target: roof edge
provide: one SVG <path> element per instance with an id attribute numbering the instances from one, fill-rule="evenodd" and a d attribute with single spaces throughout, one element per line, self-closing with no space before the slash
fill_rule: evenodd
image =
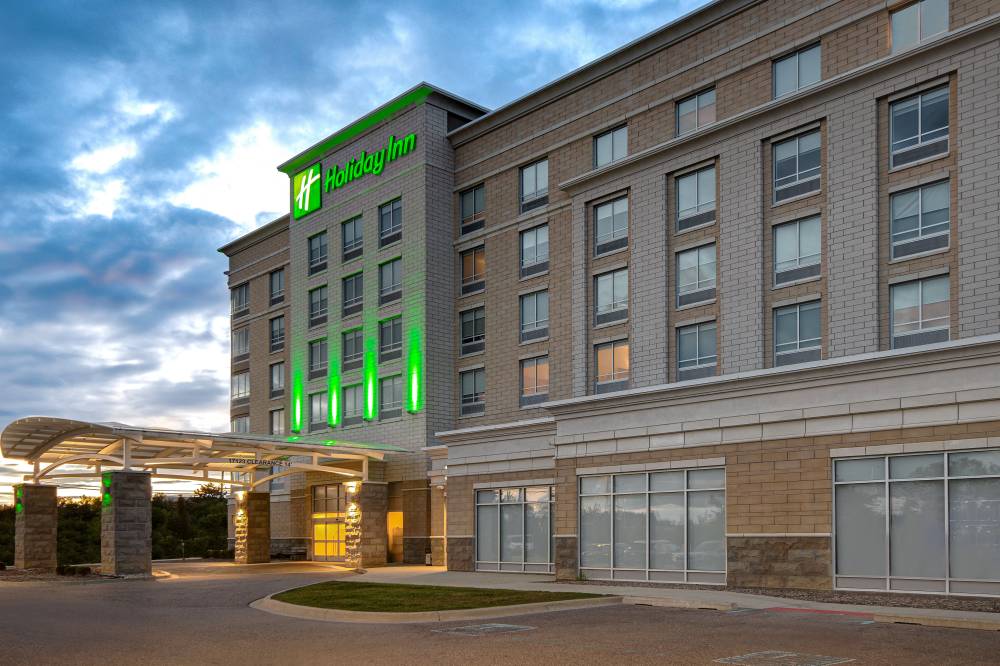
<path id="1" fill-rule="evenodd" d="M 290 215 L 287 213 L 279 217 L 236 238 L 216 250 L 219 252 L 231 256 L 237 252 L 245 249 L 251 245 L 264 240 L 283 231 L 283 228 L 288 226 L 290 221 Z"/>

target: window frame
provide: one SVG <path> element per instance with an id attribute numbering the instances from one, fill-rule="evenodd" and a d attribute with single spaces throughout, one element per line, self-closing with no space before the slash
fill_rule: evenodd
<path id="1" fill-rule="evenodd" d="M 548 336 L 549 322 L 549 298 L 548 289 L 544 288 L 519 295 L 518 303 L 519 307 L 519 329 L 521 342 L 537 341 Z M 530 300 L 532 304 L 532 311 L 535 318 L 531 320 L 525 320 L 525 303 Z M 546 314 L 545 319 L 539 318 L 539 299 L 544 299 Z"/>
<path id="2" fill-rule="evenodd" d="M 466 234 L 481 229 L 486 225 L 483 219 L 485 212 L 485 183 L 479 183 L 479 184 L 466 189 L 459 193 L 459 208 L 460 226 L 461 234 Z M 470 196 L 472 200 L 472 212 L 466 216 L 466 196 Z"/>
<path id="3" fill-rule="evenodd" d="M 341 296 L 342 314 L 345 317 L 355 314 L 361 311 L 363 307 L 364 295 L 364 287 L 363 270 L 341 278 Z M 348 286 L 350 283 L 350 292 L 355 295 L 348 298 Z"/>
<path id="4" fill-rule="evenodd" d="M 328 416 L 329 398 L 324 390 L 319 392 L 314 392 L 309 394 L 309 427 L 310 431 L 326 428 L 328 424 Z M 318 421 L 314 418 L 319 411 L 321 413 L 322 419 Z M 322 405 L 319 410 L 314 409 L 316 404 Z"/>
<path id="5" fill-rule="evenodd" d="M 628 157 L 628 128 L 627 124 L 622 124 L 594 136 L 593 141 L 593 168 L 596 169 L 613 164 Z M 611 155 L 610 159 L 604 162 L 600 162 L 600 142 L 605 138 L 609 139 L 611 143 L 610 153 Z M 615 157 L 616 146 L 621 142 L 625 144 L 622 152 L 619 157 Z"/>
<path id="6" fill-rule="evenodd" d="M 403 383 L 401 374 L 396 374 L 379 378 L 379 416 L 380 420 L 384 420 L 392 418 L 396 418 L 402 415 L 403 395 Z M 398 388 L 398 400 L 388 403 L 384 402 L 387 394 L 385 387 L 387 382 L 392 382 L 394 386 L 393 392 L 396 393 Z"/>
<path id="7" fill-rule="evenodd" d="M 347 261 L 360 256 L 363 252 L 364 241 L 363 216 L 358 215 L 342 222 L 341 224 L 342 261 Z M 349 226 L 353 233 L 353 238 L 348 242 L 347 233 Z"/>
<path id="8" fill-rule="evenodd" d="M 269 353 L 275 353 L 284 349 L 286 336 L 285 318 L 284 315 L 279 315 L 269 319 Z M 275 326 L 281 331 L 276 336 Z"/>
<path id="9" fill-rule="evenodd" d="M 231 401 L 232 403 L 248 400 L 250 397 L 251 388 L 250 381 L 250 370 L 242 371 L 231 374 Z"/>
<path id="10" fill-rule="evenodd" d="M 320 285 L 308 291 L 308 325 L 310 328 L 321 325 L 326 323 L 329 314 L 327 287 L 326 285 Z M 314 311 L 314 299 L 313 294 L 322 294 L 316 304 L 320 306 Z"/>
<path id="11" fill-rule="evenodd" d="M 286 380 L 285 373 L 285 364 L 283 360 L 278 362 L 269 364 L 269 397 L 274 398 L 282 396 L 285 391 Z M 280 381 L 276 383 L 276 370 L 277 376 Z"/>
<path id="12" fill-rule="evenodd" d="M 363 363 L 364 349 L 364 343 L 363 328 L 355 327 L 341 332 L 341 356 L 342 370 L 349 370 L 361 367 Z M 348 343 L 348 335 L 351 339 L 351 346 L 356 348 L 355 353 L 347 355 Z"/>
<path id="13" fill-rule="evenodd" d="M 459 371 L 460 416 L 479 415 L 485 413 L 485 393 L 486 389 L 485 380 L 485 368 L 479 367 Z M 472 376 L 473 388 L 473 394 L 465 394 L 465 376 Z M 478 390 L 481 384 L 482 390 Z"/>
<path id="14" fill-rule="evenodd" d="M 548 201 L 549 186 L 548 181 L 549 172 L 548 163 L 548 156 L 536 160 L 519 168 L 518 175 L 518 185 L 520 208 L 521 213 L 546 205 Z M 535 188 L 529 195 L 525 190 L 525 174 L 531 169 Z M 543 189 L 539 189 L 538 166 L 545 164 L 545 180 Z"/>
<path id="15" fill-rule="evenodd" d="M 250 349 L 250 330 L 249 326 L 244 326 L 232 330 L 231 339 L 231 357 L 234 362 L 249 357 Z"/>
<path id="16" fill-rule="evenodd" d="M 811 358 L 807 360 L 817 360 L 822 354 L 823 337 L 822 324 L 822 303 L 821 298 L 772 308 L 772 352 L 775 366 L 797 362 L 796 357 L 804 352 L 818 352 L 817 359 Z M 794 310 L 796 318 L 796 335 L 794 349 L 778 350 L 778 319 L 780 314 L 787 313 Z M 802 333 L 802 313 L 804 308 L 816 310 L 818 337 L 803 340 Z"/>
<path id="17" fill-rule="evenodd" d="M 343 408 L 343 413 L 341 421 L 341 426 L 347 426 L 362 423 L 364 419 L 365 401 L 364 389 L 362 383 L 354 383 L 343 386 L 341 390 L 341 397 Z M 350 400 L 348 398 L 349 394 L 355 403 L 356 411 L 349 411 Z"/>
<path id="18" fill-rule="evenodd" d="M 486 252 L 484 243 L 460 252 L 460 287 L 462 296 L 485 290 Z M 471 257 L 473 274 L 466 275 L 466 257 Z M 480 258 L 482 259 L 481 263 L 482 273 L 475 272 L 479 270 Z"/>
<path id="19" fill-rule="evenodd" d="M 951 225 L 951 182 L 950 178 L 939 180 L 890 193 L 889 207 L 890 227 L 890 246 L 892 259 L 914 258 L 926 252 L 933 252 L 950 247 Z M 902 232 L 896 230 L 897 221 L 895 203 L 899 197 L 910 194 L 917 193 L 917 236 L 899 241 L 895 237 Z M 937 222 L 930 226 L 937 226 L 944 225 L 944 230 L 924 234 L 924 219 L 925 213 L 924 200 L 925 192 L 931 188 L 943 186 L 946 192 L 946 206 L 936 211 L 945 210 L 948 217 L 942 222 Z M 923 242 L 928 248 L 907 253 L 899 251 L 904 245 Z M 933 239 L 944 239 L 943 243 Z"/>
<path id="20" fill-rule="evenodd" d="M 714 370 L 717 366 L 718 360 L 718 345 L 717 341 L 718 327 L 716 320 L 708 321 L 676 326 L 676 353 L 678 374 L 688 371 L 710 368 Z M 686 332 L 693 331 L 695 335 L 696 351 L 693 364 L 688 360 L 683 359 L 681 355 L 681 338 Z M 702 343 L 701 336 L 710 326 L 715 350 L 712 355 L 703 355 L 701 349 Z"/>
<path id="21" fill-rule="evenodd" d="M 460 355 L 468 355 L 482 352 L 485 348 L 486 330 L 485 322 L 486 318 L 485 306 L 481 305 L 475 307 L 463 310 L 459 312 L 459 323 Z M 472 328 L 472 335 L 467 337 L 465 332 L 466 323 L 470 323 Z M 482 333 L 478 332 L 479 326 L 479 322 L 482 322 Z M 471 317 L 467 322 L 466 317 Z"/>
<path id="22" fill-rule="evenodd" d="M 521 406 L 533 405 L 547 400 L 551 382 L 550 365 L 550 359 L 548 354 L 536 356 L 519 360 L 519 400 Z M 534 384 L 530 393 L 525 380 L 525 371 L 530 365 L 533 369 Z M 544 363 L 546 370 L 547 383 L 541 385 L 538 380 L 538 367 L 540 363 Z"/>
<path id="23" fill-rule="evenodd" d="M 275 409 L 269 410 L 269 434 L 281 436 L 285 434 L 286 429 L 285 427 L 284 408 L 279 408 Z M 277 429 L 275 426 L 275 417 L 278 417 L 279 423 Z"/>
<path id="24" fill-rule="evenodd" d="M 718 177 L 715 162 L 683 173 L 674 177 L 674 199 L 675 231 L 681 232 L 712 223 L 717 219 L 718 191 Z M 694 179 L 696 204 L 693 209 L 689 207 L 684 210 L 695 212 L 684 213 L 681 208 L 681 184 L 688 179 Z M 701 174 L 712 171 L 712 181 L 711 201 L 702 202 Z M 710 204 L 712 208 L 706 208 Z"/>
<path id="25" fill-rule="evenodd" d="M 608 390 L 616 390 L 620 387 L 627 386 L 631 379 L 631 351 L 629 339 L 626 338 L 599 343 L 593 346 L 594 370 L 594 384 L 596 392 L 601 392 L 602 387 Z M 604 375 L 607 379 L 601 379 L 600 368 L 600 349 L 611 348 L 611 375 Z M 627 347 L 626 357 L 628 361 L 628 367 L 623 370 L 616 367 L 618 357 L 617 350 L 622 347 Z"/>
<path id="26" fill-rule="evenodd" d="M 892 349 L 902 348 L 950 340 L 952 319 L 952 293 L 950 272 L 937 275 L 898 282 L 889 285 L 889 335 Z M 917 330 L 896 334 L 897 318 L 896 295 L 899 288 L 913 284 L 917 284 L 917 304 L 918 314 L 917 319 L 913 322 L 919 326 Z M 923 295 L 927 283 L 940 279 L 947 286 L 947 299 L 938 302 L 947 304 L 947 314 L 944 325 L 932 326 L 925 326 L 925 321 L 932 321 L 941 317 L 924 319 L 923 311 L 926 306 Z M 947 333 L 943 340 L 934 340 L 930 342 L 919 342 L 908 344 L 896 344 L 901 337 L 905 343 L 907 338 L 911 339 L 926 333 L 933 333 L 943 331 Z"/>
<path id="27" fill-rule="evenodd" d="M 379 228 L 379 247 L 384 247 L 401 239 L 403 226 L 402 197 L 397 197 L 389 201 L 380 205 L 378 209 L 379 216 L 378 220 Z M 388 228 L 384 227 L 383 222 L 387 208 L 389 213 L 390 226 Z"/>
<path id="28" fill-rule="evenodd" d="M 250 308 L 249 297 L 249 282 L 245 282 L 231 288 L 231 315 L 234 317 L 241 316 L 249 313 Z"/>
<path id="29" fill-rule="evenodd" d="M 822 43 L 818 41 L 798 49 L 793 52 L 772 61 L 772 99 L 778 99 L 793 94 L 822 82 Z M 778 65 L 787 61 L 795 59 L 795 68 L 796 78 L 794 87 L 790 91 L 778 94 Z M 802 84 L 801 56 L 813 50 L 818 50 L 817 65 L 818 69 L 816 80 L 810 83 Z"/>
<path id="30" fill-rule="evenodd" d="M 774 287 L 785 286 L 804 280 L 815 278 L 821 274 L 823 250 L 823 226 L 821 214 L 816 214 L 772 225 L 772 278 Z M 778 242 L 779 230 L 789 228 L 795 225 L 796 239 L 796 251 L 795 266 L 779 271 L 778 250 Z M 816 221 L 817 227 L 819 251 L 814 254 L 802 255 L 802 225 Z M 782 274 L 790 274 L 789 278 L 781 278 Z M 816 261 L 807 261 L 814 256 Z"/>
<path id="31" fill-rule="evenodd" d="M 307 345 L 307 358 L 308 378 L 313 379 L 325 376 L 329 365 L 328 348 L 328 342 L 326 337 L 314 339 L 309 341 Z"/>
<path id="32" fill-rule="evenodd" d="M 935 39 L 949 31 L 951 15 L 950 10 L 950 2 L 946 0 L 918 0 L 898 7 L 890 11 L 889 22 L 890 54 L 896 54 L 908 50 Z M 895 19 L 903 13 L 914 8 L 917 14 L 917 32 L 913 41 L 898 46 L 895 26 Z M 924 8 L 927 3 L 938 3 L 942 5 L 945 12 L 945 26 L 939 31 L 925 35 L 923 35 L 924 23 Z"/>
<path id="33" fill-rule="evenodd" d="M 326 269 L 329 253 L 327 232 L 324 230 L 308 237 L 307 241 L 308 265 L 308 272 L 310 276 Z M 316 245 L 314 248 L 314 241 Z"/>
<path id="34" fill-rule="evenodd" d="M 630 207 L 629 194 L 625 193 L 612 199 L 598 203 L 592 206 L 593 225 L 593 244 L 595 257 L 607 255 L 624 249 L 628 247 L 630 231 Z M 610 208 L 611 214 L 606 218 L 611 227 L 610 233 L 600 234 L 601 212 Z M 615 225 L 618 215 L 624 213 L 625 224 L 623 228 L 617 230 Z M 618 209 L 619 204 L 624 206 L 624 212 Z"/>
<path id="35" fill-rule="evenodd" d="M 593 279 L 594 296 L 593 301 L 595 325 L 602 325 L 619 322 L 628 318 L 630 297 L 629 268 L 626 266 L 595 275 Z M 601 289 L 602 280 L 611 280 L 612 303 L 608 304 L 602 304 L 600 299 Z M 618 289 L 621 285 L 618 278 L 624 274 L 624 295 L 618 294 Z"/>
<path id="36" fill-rule="evenodd" d="M 285 268 L 280 268 L 269 272 L 269 304 L 274 305 L 283 302 L 285 289 Z M 279 288 L 275 289 L 275 282 L 279 282 Z"/>
<path id="37" fill-rule="evenodd" d="M 782 139 L 773 142 L 771 147 L 772 169 L 772 203 L 776 205 L 803 197 L 813 195 L 822 190 L 823 162 L 823 136 L 820 126 Z M 778 186 L 778 161 L 777 154 L 779 147 L 795 142 L 795 179 L 783 185 Z M 815 175 L 801 177 L 804 173 L 812 169 L 802 170 L 800 166 L 803 153 L 800 146 L 802 140 L 815 134 L 818 138 L 818 149 L 819 158 Z M 787 196 L 779 199 L 779 193 L 815 181 L 818 187 Z M 783 180 L 792 176 L 784 176 Z"/>
<path id="38" fill-rule="evenodd" d="M 675 105 L 675 136 L 678 137 L 693 133 L 708 126 L 717 122 L 717 99 L 715 86 L 711 86 L 678 100 Z M 693 100 L 695 104 L 694 117 L 695 123 L 693 128 L 682 131 L 681 124 L 682 113 L 681 108 L 684 104 Z M 712 97 L 712 119 L 702 123 L 700 117 L 702 107 L 701 102 L 702 98 L 710 94 Z"/>
<path id="39" fill-rule="evenodd" d="M 399 300 L 402 295 L 402 257 L 396 257 L 379 264 L 379 304 L 382 305 Z M 385 284 L 385 276 L 387 267 L 389 269 L 390 279 L 392 282 L 388 285 Z"/>
<path id="40" fill-rule="evenodd" d="M 521 278 L 537 275 L 546 272 L 549 267 L 549 225 L 547 222 L 519 232 L 519 269 Z M 526 262 L 525 240 L 530 235 L 534 240 L 534 259 Z M 539 258 L 539 247 L 538 234 L 544 230 L 545 239 L 544 244 L 545 253 L 543 258 Z"/>
<path id="41" fill-rule="evenodd" d="M 888 134 L 890 169 L 899 169 L 944 157 L 950 153 L 951 113 L 951 91 L 949 82 L 902 98 L 893 100 L 888 104 L 889 128 Z M 897 121 L 894 111 L 901 106 L 916 101 L 917 132 L 915 136 L 917 142 L 898 149 L 894 145 L 915 137 L 899 140 L 894 140 L 893 136 Z M 926 98 L 944 93 L 947 116 L 947 124 L 928 132 L 923 132 L 923 111 Z M 924 136 L 933 132 L 944 132 L 932 139 L 925 139 Z M 917 153 L 918 157 L 908 160 L 904 159 L 911 153 Z M 933 146 L 940 146 L 941 150 L 933 151 Z"/>
<path id="42" fill-rule="evenodd" d="M 383 320 L 379 322 L 379 361 L 381 362 L 401 358 L 402 352 L 402 315 L 398 315 Z M 388 345 L 385 345 L 384 335 L 387 325 L 390 335 L 390 341 Z M 398 329 L 398 340 L 396 334 Z"/>
<path id="43" fill-rule="evenodd" d="M 717 243 L 714 241 L 675 252 L 676 294 L 677 308 L 683 308 L 713 300 L 716 296 L 718 276 Z M 694 283 L 682 283 L 681 279 L 683 274 L 680 266 L 682 257 L 695 253 L 697 258 L 695 266 L 698 277 Z M 709 262 L 702 264 L 702 253 L 710 248 L 713 260 L 709 263 L 713 267 L 711 280 L 701 280 L 702 265 L 708 266 Z M 690 302 L 684 302 L 684 296 L 700 294 L 706 292 L 702 297 Z M 711 294 L 706 293 L 711 290 Z"/>

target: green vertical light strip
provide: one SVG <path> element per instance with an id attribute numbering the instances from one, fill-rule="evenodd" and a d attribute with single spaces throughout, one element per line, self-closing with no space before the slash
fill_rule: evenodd
<path id="1" fill-rule="evenodd" d="M 423 375 L 423 365 L 422 332 L 418 324 L 412 323 L 409 330 L 407 354 L 406 399 L 407 411 L 411 413 L 418 413 L 423 407 L 423 391 L 422 387 Z"/>
<path id="2" fill-rule="evenodd" d="M 337 360 L 331 355 L 329 362 L 328 391 L 328 423 L 331 428 L 336 427 L 341 423 L 342 415 L 342 409 L 340 397 L 341 387 L 341 378 L 338 353 Z"/>
<path id="3" fill-rule="evenodd" d="M 23 486 L 15 486 L 15 497 L 16 495 L 15 512 L 17 513 L 21 513 L 24 511 L 23 498 Z"/>
<path id="4" fill-rule="evenodd" d="M 111 505 L 112 499 L 111 487 L 112 485 L 112 474 L 109 472 L 105 472 L 102 476 L 102 506 L 107 507 Z"/>
<path id="5" fill-rule="evenodd" d="M 377 383 L 378 361 L 377 321 L 375 325 L 375 331 L 374 335 L 370 333 L 372 328 L 366 321 L 365 332 L 365 339 L 363 380 L 364 384 L 364 402 L 363 418 L 370 421 L 377 418 L 378 408 Z"/>
<path id="6" fill-rule="evenodd" d="M 300 362 L 293 361 L 291 384 L 290 425 L 292 431 L 297 433 L 302 431 L 303 415 L 303 375 Z"/>

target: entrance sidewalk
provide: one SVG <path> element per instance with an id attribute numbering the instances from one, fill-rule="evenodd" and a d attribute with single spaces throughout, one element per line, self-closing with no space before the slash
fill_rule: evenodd
<path id="1" fill-rule="evenodd" d="M 1000 631 L 1000 613 L 828 603 L 717 590 L 562 583 L 556 583 L 553 575 L 447 571 L 444 567 L 412 566 L 393 566 L 369 570 L 360 576 L 367 582 L 493 588 L 550 591 L 555 590 L 624 596 L 624 603 L 728 611 L 748 609 L 782 612 L 807 612 L 849 614 L 868 617 L 876 622 L 891 622 Z"/>

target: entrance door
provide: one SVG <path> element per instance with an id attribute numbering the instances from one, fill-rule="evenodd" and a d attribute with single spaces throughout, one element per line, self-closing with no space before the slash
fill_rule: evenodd
<path id="1" fill-rule="evenodd" d="M 346 506 L 345 493 L 343 484 L 333 484 L 312 486 L 313 558 L 317 561 L 343 561 L 345 556 L 345 530 L 344 519 Z"/>
<path id="2" fill-rule="evenodd" d="M 399 511 L 389 511 L 387 514 L 387 530 L 390 562 L 399 563 L 403 562 L 403 512 Z"/>

